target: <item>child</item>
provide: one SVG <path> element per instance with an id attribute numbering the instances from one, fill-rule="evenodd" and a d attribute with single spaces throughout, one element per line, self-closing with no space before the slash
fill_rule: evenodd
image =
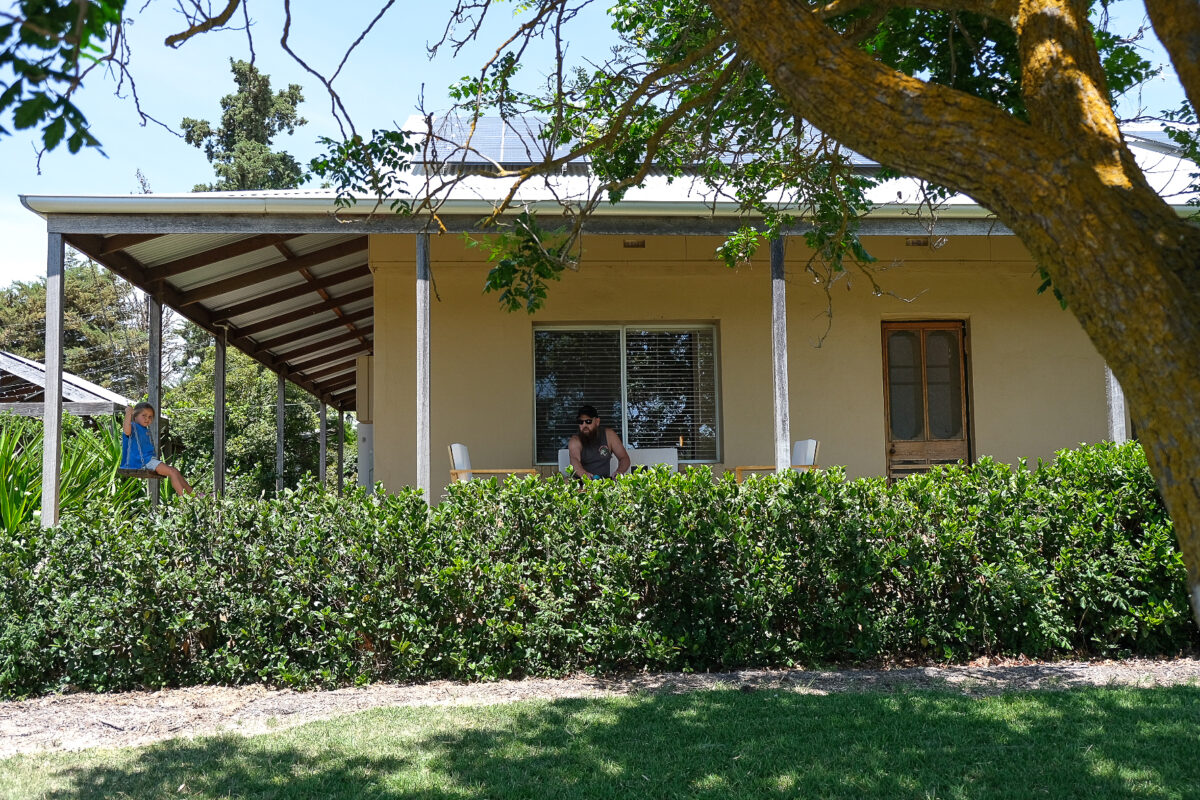
<path id="1" fill-rule="evenodd" d="M 169 479 L 176 493 L 182 495 L 191 495 L 194 491 L 178 469 L 167 464 L 155 457 L 155 448 L 149 432 L 149 427 L 156 413 L 150 403 L 141 402 L 134 407 L 126 407 L 123 426 L 122 457 L 121 468 L 150 470 Z"/>

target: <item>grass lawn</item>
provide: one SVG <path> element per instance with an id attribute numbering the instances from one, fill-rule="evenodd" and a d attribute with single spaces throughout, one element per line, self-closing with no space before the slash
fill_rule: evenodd
<path id="1" fill-rule="evenodd" d="M 474 798 L 793 798 L 1200 798 L 1200 687 L 1150 689 L 1096 689 L 1018 693 L 978 700 L 948 693 L 805 695 L 767 690 L 748 693 L 721 691 L 473 707 L 439 707 L 377 710 L 252 738 L 230 736 L 165 742 L 141 748 L 13 757 L 0 762 L 0 798 L 419 798 L 423 800 Z"/>

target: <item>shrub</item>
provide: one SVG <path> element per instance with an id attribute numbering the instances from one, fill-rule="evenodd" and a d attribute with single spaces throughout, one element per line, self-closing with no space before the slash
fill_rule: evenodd
<path id="1" fill-rule="evenodd" d="M 119 427 L 114 416 L 97 417 L 93 428 L 87 428 L 79 418 L 67 414 L 63 419 L 63 452 L 60 469 L 60 509 L 67 511 L 100 503 L 111 504 L 127 510 L 141 503 L 145 496 L 140 482 L 117 477 L 116 471 L 120 462 L 121 444 Z M 40 516 L 42 493 L 43 428 L 41 420 L 0 412 L 0 528 L 10 533 Z"/>
<path id="2" fill-rule="evenodd" d="M 0 538 L 0 695 L 21 696 L 74 686 L 105 690 L 145 686 L 260 682 L 297 687 L 343 685 L 376 680 L 479 679 L 638 669 L 704 670 L 914 658 L 961 660 L 980 655 L 1172 654 L 1200 643 L 1186 599 L 1182 561 L 1140 447 L 1104 445 L 1066 452 L 1034 471 L 983 460 L 972 466 L 940 469 L 890 485 L 879 479 L 846 480 L 839 469 L 755 477 L 740 485 L 700 468 L 676 474 L 653 470 L 580 488 L 558 479 L 458 482 L 432 511 L 415 491 L 339 498 L 312 486 L 260 501 L 184 500 L 157 516 L 122 517 L 110 503 L 88 506 L 48 533 L 29 525 Z"/>

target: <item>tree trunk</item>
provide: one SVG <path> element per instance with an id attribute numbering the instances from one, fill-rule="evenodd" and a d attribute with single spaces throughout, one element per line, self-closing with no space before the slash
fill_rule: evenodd
<path id="1" fill-rule="evenodd" d="M 1067 0 L 1023 0 L 1015 23 L 1021 43 L 1024 88 L 1032 122 L 1022 122 L 980 99 L 899 74 L 845 41 L 802 5 L 786 0 L 710 0 L 712 8 L 801 116 L 858 152 L 904 172 L 954 188 L 990 209 L 1023 241 L 1066 298 L 1070 308 L 1124 387 L 1140 437 L 1168 508 L 1187 567 L 1189 592 L 1196 621 L 1200 625 L 1200 228 L 1180 218 L 1149 186 L 1120 137 L 1103 85 L 1103 76 L 1090 33 L 1078 36 L 1081 10 Z"/>

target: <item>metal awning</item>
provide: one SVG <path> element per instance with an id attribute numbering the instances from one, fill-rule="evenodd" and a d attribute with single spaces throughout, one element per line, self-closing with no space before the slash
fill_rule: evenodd
<path id="1" fill-rule="evenodd" d="M 186 318 L 339 411 L 356 410 L 356 357 L 373 353 L 373 283 L 368 266 L 368 235 L 360 226 L 341 224 L 327 215 L 270 215 L 258 207 L 233 202 L 238 214 L 203 212 L 209 198 L 200 197 L 199 207 L 178 215 L 178 197 L 157 199 L 150 214 L 143 203 L 116 202 L 97 207 L 100 198 L 21 198 L 26 205 L 46 218 L 49 233 L 62 233 L 66 242 Z"/>

